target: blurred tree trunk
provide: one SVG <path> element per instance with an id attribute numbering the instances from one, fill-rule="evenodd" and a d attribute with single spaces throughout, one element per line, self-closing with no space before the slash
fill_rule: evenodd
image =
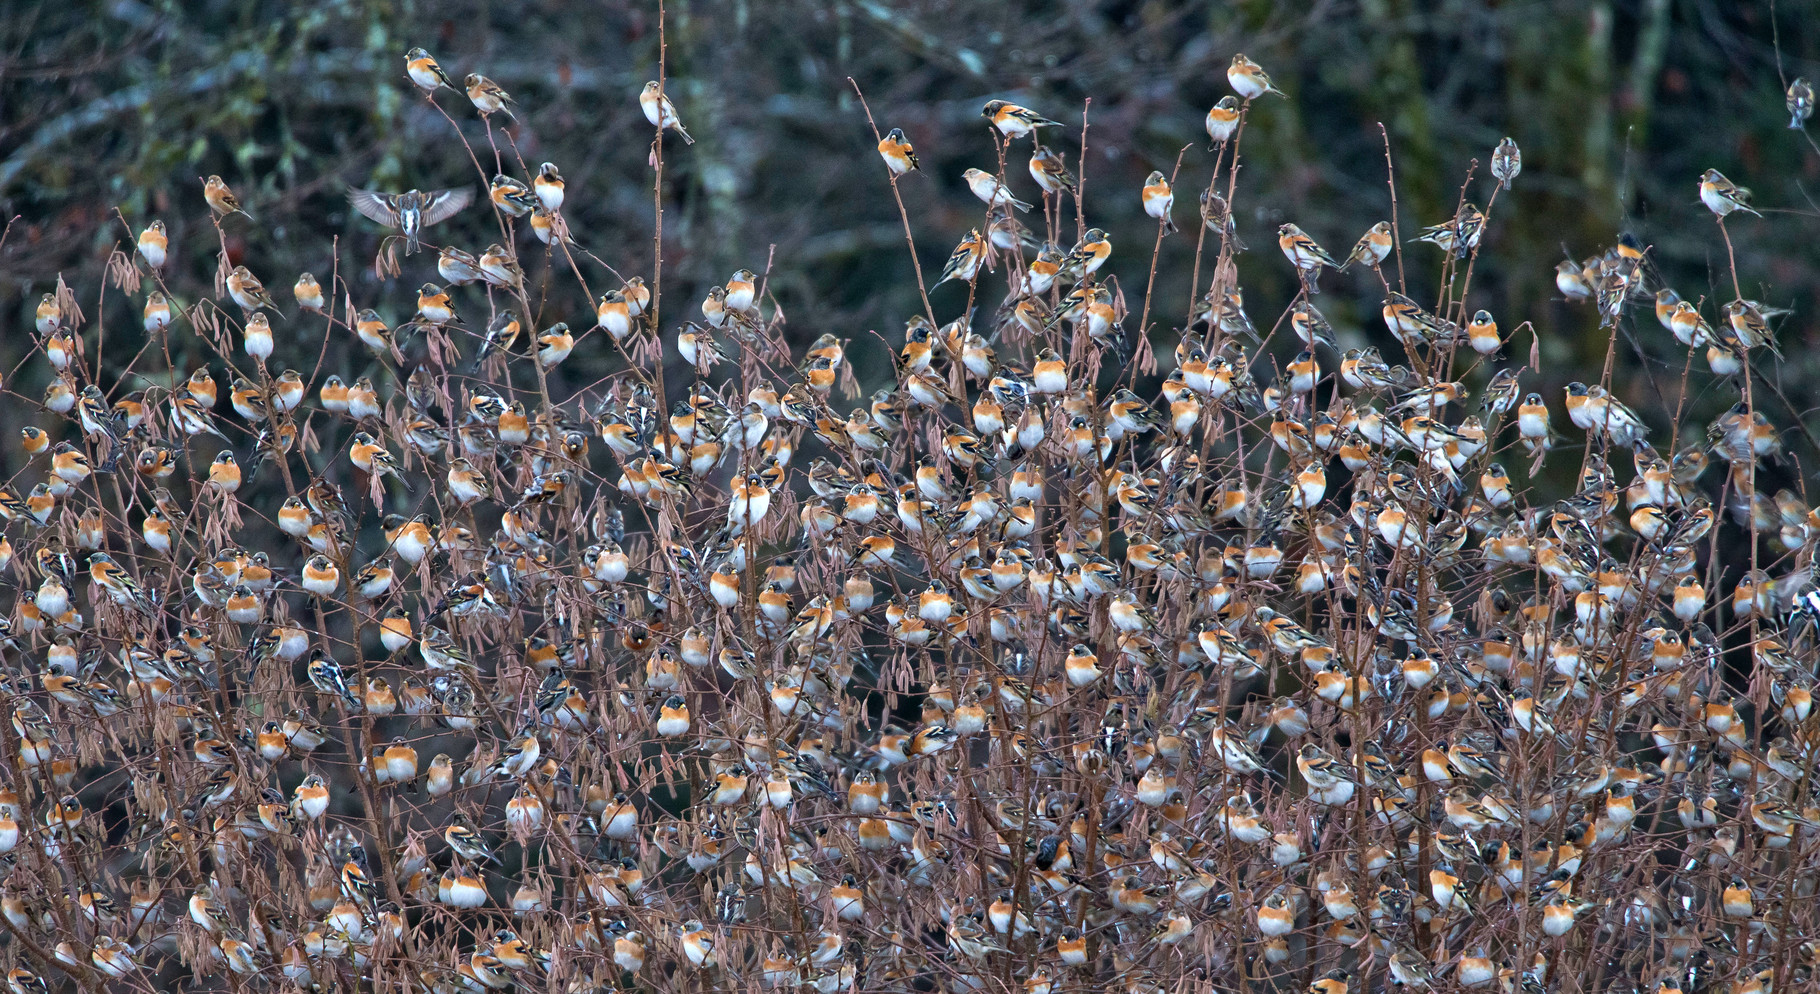
<path id="1" fill-rule="evenodd" d="M 1419 53 L 1408 26 L 1420 22 L 1411 12 L 1409 0 L 1364 0 L 1360 8 L 1377 44 L 1372 53 L 1376 85 L 1367 92 L 1372 111 L 1389 129 L 1395 158 L 1401 205 L 1413 213 L 1412 220 L 1427 218 L 1454 210 L 1440 170 L 1421 74 Z"/>
<path id="2" fill-rule="evenodd" d="M 1633 144 L 1639 148 L 1647 143 L 1647 130 L 1659 75 L 1662 69 L 1668 46 L 1670 31 L 1670 0 L 1645 0 L 1642 23 L 1625 93 L 1624 120 Z"/>
<path id="3" fill-rule="evenodd" d="M 1611 190 L 1612 126 L 1612 81 L 1611 8 L 1609 2 L 1590 5 L 1585 18 L 1586 37 L 1578 57 L 1585 85 L 1575 102 L 1583 114 L 1581 162 L 1581 179 L 1594 203 L 1606 203 Z"/>

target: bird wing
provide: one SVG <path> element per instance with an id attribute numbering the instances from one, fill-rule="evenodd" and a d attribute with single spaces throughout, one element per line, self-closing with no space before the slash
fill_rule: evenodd
<path id="1" fill-rule="evenodd" d="M 347 195 L 349 203 L 360 213 L 374 222 L 390 227 L 398 227 L 400 223 L 399 215 L 391 204 L 389 196 L 375 191 L 350 188 Z"/>
<path id="2" fill-rule="evenodd" d="M 435 224 L 455 215 L 465 208 L 472 201 L 473 193 L 472 188 L 464 187 L 455 189 L 435 191 L 428 195 L 428 202 L 422 210 L 422 224 L 426 226 Z"/>

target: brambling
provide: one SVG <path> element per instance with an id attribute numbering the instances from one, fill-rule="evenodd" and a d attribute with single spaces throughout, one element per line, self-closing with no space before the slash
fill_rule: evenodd
<path id="1" fill-rule="evenodd" d="M 1676 340 L 1687 348 L 1698 348 L 1706 345 L 1715 337 L 1712 326 L 1707 323 L 1694 304 L 1687 301 L 1674 302 L 1667 323 Z"/>
<path id="2" fill-rule="evenodd" d="M 465 91 L 471 102 L 484 118 L 490 120 L 490 116 L 495 113 L 504 113 L 510 120 L 516 120 L 509 106 L 513 101 L 510 95 L 496 83 L 483 75 L 470 73 L 464 79 Z"/>
<path id="3" fill-rule="evenodd" d="M 672 694 L 660 706 L 655 726 L 657 733 L 664 738 L 674 738 L 688 734 L 690 727 L 690 715 L 686 700 L 680 694 Z"/>
<path id="4" fill-rule="evenodd" d="M 1358 241 L 1341 268 L 1342 271 L 1356 262 L 1376 271 L 1393 248 L 1393 240 L 1390 222 L 1382 221 L 1373 225 Z"/>
<path id="5" fill-rule="evenodd" d="M 1388 962 L 1390 977 L 1397 985 L 1419 990 L 1431 988 L 1434 981 L 1433 970 L 1419 953 L 1407 948 L 1397 948 L 1392 953 Z"/>
<path id="6" fill-rule="evenodd" d="M 510 310 L 502 310 L 492 318 L 481 344 L 477 350 L 471 364 L 475 368 L 496 351 L 509 351 L 515 344 L 522 329 L 515 312 Z"/>
<path id="7" fill-rule="evenodd" d="M 1008 138 L 1015 139 L 1029 134 L 1041 127 L 1062 127 L 1061 123 L 1046 119 L 1027 108 L 996 99 L 985 104 L 980 115 L 989 120 L 998 131 Z"/>
<path id="8" fill-rule="evenodd" d="M 150 614 L 154 607 L 148 592 L 105 552 L 91 553 L 89 570 L 91 579 L 109 593 L 114 602 L 123 606 L 130 606 Z"/>
<path id="9" fill-rule="evenodd" d="M 755 303 L 757 288 L 756 284 L 757 276 L 751 271 L 744 268 L 735 272 L 727 281 L 724 286 L 726 293 L 724 304 L 732 313 L 749 316 L 756 314 Z M 815 358 L 812 354 L 807 358 Z"/>
<path id="10" fill-rule="evenodd" d="M 171 519 L 157 508 L 152 508 L 146 512 L 146 519 L 140 523 L 140 535 L 146 544 L 158 552 L 171 552 Z"/>
<path id="11" fill-rule="evenodd" d="M 134 956 L 135 951 L 132 946 L 109 935 L 101 934 L 94 939 L 89 960 L 100 972 L 113 979 L 120 979 L 126 977 L 139 968 Z"/>
<path id="12" fill-rule="evenodd" d="M 536 354 L 539 364 L 546 369 L 552 368 L 568 357 L 574 349 L 575 338 L 565 322 L 557 322 L 538 335 L 537 340 L 539 347 Z"/>
<path id="13" fill-rule="evenodd" d="M 1544 905 L 1542 926 L 1545 934 L 1551 937 L 1558 938 L 1567 934 L 1572 929 L 1578 914 L 1591 906 L 1586 900 L 1570 897 L 1562 900 L 1552 902 Z"/>
<path id="14" fill-rule="evenodd" d="M 1790 116 L 1789 130 L 1802 130 L 1807 120 L 1812 116 L 1815 106 L 1815 90 L 1806 78 L 1797 78 L 1789 83 L 1785 95 L 1785 107 Z"/>
<path id="15" fill-rule="evenodd" d="M 77 342 L 68 329 L 54 328 L 47 334 L 40 347 L 53 367 L 60 371 L 67 369 L 76 356 Z"/>
<path id="16" fill-rule="evenodd" d="M 110 408 L 98 386 L 91 383 L 83 387 L 78 396 L 76 407 L 79 423 L 85 435 L 91 437 L 104 437 L 117 443 L 127 428 L 125 424 L 125 412 Z"/>
<path id="17" fill-rule="evenodd" d="M 145 331 L 149 333 L 157 333 L 169 326 L 172 318 L 172 306 L 167 296 L 159 290 L 149 291 L 142 313 L 142 321 Z"/>
<path id="18" fill-rule="evenodd" d="M 52 451 L 51 472 L 66 483 L 79 483 L 90 475 L 92 469 L 86 455 L 69 442 L 65 441 L 59 443 Z"/>
<path id="19" fill-rule="evenodd" d="M 1464 258 L 1477 247 L 1483 235 L 1485 220 L 1483 213 L 1473 204 L 1467 203 L 1461 207 L 1456 217 L 1445 223 L 1422 228 L 1414 241 L 1431 243 L 1460 258 Z"/>
<path id="20" fill-rule="evenodd" d="M 877 149 L 892 176 L 902 176 L 921 167 L 913 147 L 907 139 L 901 129 L 894 128 L 882 139 L 878 142 Z"/>
<path id="21" fill-rule="evenodd" d="M 334 413 L 347 414 L 349 409 L 349 397 L 350 389 L 337 374 L 330 374 L 319 389 L 318 401 L 324 410 Z"/>
<path id="22" fill-rule="evenodd" d="M 1221 146 L 1230 140 L 1240 124 L 1242 112 L 1237 99 L 1229 95 L 1221 98 L 1208 112 L 1205 119 L 1205 128 L 1215 146 Z"/>
<path id="23" fill-rule="evenodd" d="M 1282 91 L 1274 87 L 1268 74 L 1256 63 L 1252 61 L 1243 54 L 1235 54 L 1227 71 L 1227 80 L 1238 95 L 1248 101 L 1267 93 L 1273 93 L 1280 96 L 1287 96 Z"/>
<path id="24" fill-rule="evenodd" d="M 267 398 L 268 402 L 273 409 L 284 412 L 295 410 L 303 402 L 305 386 L 300 373 L 293 369 L 286 369 L 273 381 L 271 390 Z"/>
<path id="25" fill-rule="evenodd" d="M 439 327 L 459 320 L 449 296 L 445 290 L 433 283 L 425 283 L 420 288 L 417 299 L 417 317 L 420 322 Z"/>
<path id="26" fill-rule="evenodd" d="M 42 407 L 54 413 L 66 414 L 76 406 L 77 394 L 73 377 L 66 372 L 54 378 L 46 387 L 43 397 Z"/>
<path id="27" fill-rule="evenodd" d="M 452 817 L 451 823 L 444 833 L 444 839 L 455 854 L 468 861 L 487 861 L 498 863 L 503 862 L 487 845 L 469 818 L 461 812 L 456 812 Z"/>
<path id="28" fill-rule="evenodd" d="M 1015 198 L 1005 184 L 1001 183 L 997 177 L 977 168 L 969 168 L 963 172 L 963 179 L 977 198 L 989 206 L 1007 205 L 1020 211 L 1028 211 L 1032 205 Z"/>
<path id="29" fill-rule="evenodd" d="M 1017 322 L 1033 335 L 1046 321 L 1046 302 L 1036 298 L 1046 294 L 1060 274 L 1066 255 L 1055 243 L 1045 243 L 1040 249 L 1036 257 L 1027 263 L 1023 286 L 1025 297 L 1018 302 Z"/>
<path id="30" fill-rule="evenodd" d="M 640 93 L 638 99 L 642 110 L 649 123 L 660 132 L 667 129 L 676 131 L 689 146 L 695 142 L 681 123 L 675 107 L 659 81 L 652 80 L 646 83 Z"/>
<path id="31" fill-rule="evenodd" d="M 165 223 L 160 219 L 154 219 L 138 234 L 136 243 L 138 253 L 152 269 L 157 270 L 163 268 L 168 256 L 168 236 Z"/>
<path id="32" fill-rule="evenodd" d="M 532 211 L 530 225 L 534 235 L 544 244 L 575 244 L 568 230 L 568 225 L 563 216 L 539 205 Z"/>
<path id="33" fill-rule="evenodd" d="M 482 280 L 484 276 L 480 270 L 477 258 L 471 253 L 456 247 L 445 246 L 439 251 L 438 272 L 446 284 L 453 286 L 467 285 Z"/>
<path id="34" fill-rule="evenodd" d="M 1167 179 L 1161 171 L 1153 171 L 1146 180 L 1142 190 L 1142 202 L 1147 215 L 1160 219 L 1165 234 L 1176 232 L 1177 228 L 1170 217 L 1174 199 L 1174 194 Z"/>
<path id="35" fill-rule="evenodd" d="M 341 581 L 341 570 L 327 555 L 317 554 L 312 556 L 306 561 L 300 574 L 300 586 L 306 591 L 319 597 L 330 597 L 339 589 Z"/>
<path id="36" fill-rule="evenodd" d="M 1592 299 L 1594 292 L 1592 284 L 1586 279 L 1580 266 L 1570 260 L 1565 260 L 1556 266 L 1556 287 L 1568 301 L 1580 301 Z"/>
<path id="37" fill-rule="evenodd" d="M 354 325 L 357 338 L 377 357 L 390 357 L 396 349 L 393 333 L 375 310 L 368 308 L 356 313 Z"/>
<path id="38" fill-rule="evenodd" d="M 171 396 L 171 425 L 182 435 L 213 435 L 225 443 L 228 439 L 209 417 L 209 411 L 187 392 L 179 398 L 174 392 Z"/>
<path id="39" fill-rule="evenodd" d="M 1062 267 L 1062 273 L 1077 274 L 1081 280 L 1096 273 L 1109 257 L 1112 250 L 1112 245 L 1106 233 L 1100 228 L 1089 228 L 1065 257 Z"/>
<path id="40" fill-rule="evenodd" d="M 428 94 L 441 87 L 455 88 L 455 85 L 436 60 L 420 47 L 413 47 L 405 54 L 407 73 L 410 79 Z"/>
<path id="41" fill-rule="evenodd" d="M 618 291 L 627 303 L 629 316 L 636 318 L 644 314 L 650 306 L 652 299 L 652 291 L 646 284 L 644 278 L 635 276 L 627 280 Z"/>
<path id="42" fill-rule="evenodd" d="M 219 175 L 210 174 L 204 181 L 204 196 L 209 206 L 220 218 L 235 213 L 239 213 L 253 220 L 252 216 L 244 211 L 238 198 Z"/>
<path id="43" fill-rule="evenodd" d="M 1736 185 L 1717 170 L 1708 168 L 1702 175 L 1699 182 L 1700 199 L 1715 215 L 1722 219 L 1731 213 L 1739 210 L 1761 217 L 1759 213 L 1749 206 L 1750 191 Z"/>
<path id="44" fill-rule="evenodd" d="M 977 228 L 969 231 L 968 235 L 958 244 L 944 268 L 942 276 L 931 286 L 931 290 L 951 280 L 970 282 L 976 277 L 986 255 L 986 243 Z"/>
<path id="45" fill-rule="evenodd" d="M 230 932 L 220 936 L 217 941 L 217 947 L 231 972 L 244 976 L 250 976 L 258 973 L 260 969 L 255 953 L 255 947 L 249 943 L 237 932 Z"/>
<path id="46" fill-rule="evenodd" d="M 6 983 L 11 994 L 49 994 L 49 988 L 44 979 L 23 967 L 16 967 L 7 974 Z"/>
<path id="47" fill-rule="evenodd" d="M 21 441 L 21 447 L 28 457 L 37 455 L 45 451 L 50 445 L 50 436 L 41 429 L 35 426 L 28 426 L 20 429 Z"/>
<path id="48" fill-rule="evenodd" d="M 1491 172 L 1498 181 L 1501 187 L 1509 188 L 1522 169 L 1522 162 L 1520 150 L 1513 138 L 1507 136 L 1503 138 L 1494 150 L 1491 160 Z"/>
<path id="49" fill-rule="evenodd" d="M 280 310 L 259 279 L 245 265 L 235 266 L 226 279 L 226 285 L 232 299 L 249 314 L 264 306 L 276 311 Z"/>
<path id="50" fill-rule="evenodd" d="M 306 776 L 293 793 L 291 807 L 293 817 L 300 821 L 319 819 L 325 814 L 330 801 L 330 791 L 323 777 L 319 774 L 311 773 Z"/>
<path id="51" fill-rule="evenodd" d="M 293 286 L 293 295 L 301 310 L 319 313 L 323 313 L 325 302 L 325 296 L 321 287 L 314 275 L 308 272 L 303 272 L 297 278 Z"/>
<path id="52" fill-rule="evenodd" d="M 491 285 L 512 289 L 522 286 L 524 275 L 517 260 L 505 247 L 494 242 L 478 258 L 478 265 L 484 281 Z"/>
<path id="53" fill-rule="evenodd" d="M 1769 325 L 1764 308 L 1755 302 L 1741 299 L 1728 302 L 1721 307 L 1730 329 L 1736 337 L 1737 343 L 1746 349 L 1761 347 L 1766 347 L 1780 359 L 1780 353 Z"/>
<path id="54" fill-rule="evenodd" d="M 1030 175 L 1046 195 L 1065 191 L 1074 192 L 1078 181 L 1069 170 L 1063 157 L 1053 149 L 1045 147 L 1036 147 L 1032 154 L 1028 164 Z"/>
<path id="55" fill-rule="evenodd" d="M 1474 351 L 1482 355 L 1490 355 L 1496 353 L 1502 344 L 1497 323 L 1488 310 L 1480 309 L 1473 315 L 1466 328 L 1468 343 Z"/>
<path id="56" fill-rule="evenodd" d="M 396 575 L 390 560 L 382 558 L 362 566 L 356 573 L 350 586 L 366 600 L 376 600 L 390 590 L 395 580 Z"/>
<path id="57" fill-rule="evenodd" d="M 420 251 L 420 236 L 422 229 L 448 219 L 463 210 L 472 200 L 473 190 L 466 187 L 425 192 L 414 190 L 393 194 L 350 187 L 347 192 L 348 201 L 359 213 L 378 224 L 400 229 L 406 240 L 406 256 Z"/>
<path id="58" fill-rule="evenodd" d="M 537 175 L 532 179 L 532 188 L 543 208 L 551 212 L 559 212 L 563 205 L 566 193 L 566 183 L 555 164 L 550 162 L 545 162 L 540 165 Z"/>
<path id="59" fill-rule="evenodd" d="M 1279 245 L 1285 256 L 1299 272 L 1306 274 L 1318 272 L 1321 267 L 1338 268 L 1339 264 L 1309 236 L 1293 223 L 1285 223 L 1279 227 Z"/>
<path id="60" fill-rule="evenodd" d="M 507 827 L 515 838 L 522 842 L 538 829 L 543 823 L 546 805 L 532 781 L 528 779 L 521 783 L 514 796 L 507 802 L 505 811 Z"/>
<path id="61" fill-rule="evenodd" d="M 1304 299 L 1295 304 L 1291 313 L 1292 328 L 1298 339 L 1311 349 L 1319 345 L 1338 351 L 1338 345 L 1331 325 L 1320 311 Z"/>
<path id="62" fill-rule="evenodd" d="M 243 348 L 246 354 L 261 364 L 272 355 L 275 343 L 269 320 L 262 311 L 253 313 L 248 319 L 243 329 Z"/>
<path id="63" fill-rule="evenodd" d="M 489 198 L 496 208 L 509 217 L 521 217 L 540 207 L 541 203 L 530 187 L 517 179 L 501 174 L 495 174 L 489 185 Z"/>
<path id="64" fill-rule="evenodd" d="M 1259 933 L 1267 937 L 1285 936 L 1295 930 L 1295 909 L 1281 893 L 1268 895 L 1256 910 L 1256 920 Z"/>
<path id="65" fill-rule="evenodd" d="M 1382 314 L 1387 326 L 1400 341 L 1435 344 L 1457 339 L 1460 330 L 1453 323 L 1427 311 L 1409 297 L 1396 291 L 1390 291 L 1383 303 Z"/>

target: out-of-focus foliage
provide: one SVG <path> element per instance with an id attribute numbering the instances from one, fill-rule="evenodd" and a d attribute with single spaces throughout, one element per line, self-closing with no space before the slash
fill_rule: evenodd
<path id="1" fill-rule="evenodd" d="M 1134 247 L 1152 234 L 1135 201 L 1141 178 L 1187 147 L 1182 170 L 1191 189 L 1211 165 L 1200 118 L 1225 89 L 1223 70 L 1235 50 L 1248 52 L 1292 95 L 1246 136 L 1247 168 L 1268 178 L 1238 220 L 1252 243 L 1290 218 L 1327 243 L 1344 243 L 1389 211 L 1380 120 L 1395 150 L 1404 228 L 1451 217 L 1467 164 L 1509 133 L 1525 150 L 1525 178 L 1491 236 L 1494 260 L 1476 275 L 1492 306 L 1544 298 L 1562 249 L 1582 258 L 1626 228 L 1641 236 L 1670 284 L 1696 299 L 1719 272 L 1692 180 L 1709 165 L 1753 188 L 1762 206 L 1808 212 L 1820 165 L 1799 133 L 1785 130 L 1780 76 L 1815 75 L 1820 21 L 1787 4 L 1773 25 L 1770 4 L 1672 0 L 1591 3 L 1371 0 L 1356 3 L 918 2 L 795 0 L 726 3 L 678 1 L 670 6 L 671 93 L 704 139 L 670 170 L 665 234 L 675 290 L 691 298 L 741 265 L 761 269 L 769 246 L 796 263 L 771 284 L 803 335 L 891 327 L 917 308 L 901 237 L 848 76 L 857 79 L 886 127 L 904 127 L 926 164 L 907 191 L 926 267 L 936 266 L 980 213 L 958 174 L 994 158 L 977 107 L 1004 95 L 1073 123 L 1091 96 L 1088 200 L 1110 203 L 1114 243 Z M 0 298 L 14 327 L 57 274 L 101 257 L 123 234 L 116 207 L 135 225 L 197 199 L 197 176 L 220 172 L 245 198 L 262 225 L 229 251 L 263 273 L 327 272 L 324 235 L 342 234 L 343 272 L 360 271 L 378 234 L 340 203 L 343 185 L 428 188 L 471 179 L 468 165 L 446 154 L 449 124 L 404 84 L 400 52 L 421 43 L 456 75 L 482 71 L 523 101 L 515 138 L 527 162 L 556 161 L 571 184 L 570 220 L 581 241 L 618 268 L 649 268 L 647 138 L 633 95 L 656 70 L 655 10 L 642 5 L 429 3 L 109 2 L 94 4 L 17 3 L 0 23 L 0 206 L 21 218 L 1 257 Z M 1784 338 L 1802 342 L 1820 305 L 1811 223 L 1779 225 L 1743 246 L 1739 266 L 1758 283 L 1748 295 L 1797 309 Z M 213 280 L 213 232 L 179 228 L 176 281 L 196 293 Z M 1574 349 L 1588 317 L 1558 307 L 1524 311 L 1558 351 Z M 1295 289 L 1281 269 L 1247 257 L 1239 265 L 1252 301 L 1285 301 Z M 1186 311 L 1190 254 L 1178 243 L 1164 251 L 1157 285 Z M 1324 302 L 1334 320 L 1375 327 L 1372 299 Z M 441 94 L 472 141 L 486 137 L 460 94 Z M 478 212 L 459 221 L 474 235 L 489 223 Z M 1015 186 L 1030 193 L 1021 160 L 1010 164 Z"/>

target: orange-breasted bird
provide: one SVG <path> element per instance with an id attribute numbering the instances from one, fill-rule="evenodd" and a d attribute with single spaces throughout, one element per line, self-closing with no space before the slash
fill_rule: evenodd
<path id="1" fill-rule="evenodd" d="M 161 291 L 153 290 L 148 293 L 142 313 L 143 328 L 149 333 L 157 333 L 171 325 L 173 310 L 168 297 Z"/>
<path id="2" fill-rule="evenodd" d="M 1004 101 L 995 99 L 984 105 L 980 116 L 987 118 L 999 132 L 1009 138 L 1015 139 L 1030 134 L 1039 127 L 1062 127 L 1060 123 L 1044 118 L 1027 108 Z"/>
<path id="3" fill-rule="evenodd" d="M 293 286 L 293 295 L 302 310 L 321 313 L 325 304 L 325 296 L 317 279 L 310 272 L 304 272 L 298 276 Z"/>
<path id="4" fill-rule="evenodd" d="M 1716 169 L 1707 169 L 1702 175 L 1699 182 L 1699 193 L 1701 201 L 1718 217 L 1723 218 L 1731 213 L 1739 210 L 1761 217 L 1759 213 L 1749 206 L 1750 191 L 1735 184 Z"/>
<path id="5" fill-rule="evenodd" d="M 1222 145 L 1231 139 L 1239 125 L 1242 113 L 1237 99 L 1231 96 L 1221 98 L 1208 112 L 1205 121 L 1205 128 L 1215 146 Z"/>
<path id="6" fill-rule="evenodd" d="M 1048 147 L 1039 147 L 1034 150 L 1029 161 L 1028 168 L 1033 179 L 1046 194 L 1076 190 L 1077 181 L 1060 153 Z"/>
<path id="7" fill-rule="evenodd" d="M 226 285 L 232 299 L 249 314 L 261 307 L 268 307 L 275 311 L 280 310 L 259 279 L 245 265 L 235 266 L 226 279 Z"/>
<path id="8" fill-rule="evenodd" d="M 521 217 L 541 207 L 541 203 L 530 187 L 515 178 L 497 173 L 489 184 L 489 198 L 496 208 L 509 217 Z"/>
<path id="9" fill-rule="evenodd" d="M 413 47 L 406 54 L 407 74 L 414 83 L 428 93 L 444 86 L 454 89 L 455 85 L 435 59 L 421 47 Z"/>
<path id="10" fill-rule="evenodd" d="M 478 264 L 483 280 L 491 285 L 514 289 L 522 285 L 525 276 L 517 260 L 504 246 L 494 243 L 484 250 L 478 258 Z"/>
<path id="11" fill-rule="evenodd" d="M 964 239 L 958 244 L 944 268 L 941 276 L 931 289 L 951 280 L 969 282 L 976 276 L 985 258 L 985 241 L 978 229 L 972 229 Z"/>
<path id="12" fill-rule="evenodd" d="M 154 219 L 141 231 L 137 238 L 137 250 L 148 266 L 155 270 L 162 268 L 167 260 L 168 252 L 168 236 L 165 223 L 160 219 Z"/>
<path id="13" fill-rule="evenodd" d="M 1227 78 L 1234 91 L 1247 101 L 1267 93 L 1273 93 L 1280 96 L 1287 96 L 1282 91 L 1276 88 L 1263 68 L 1240 52 L 1234 55 L 1227 71 Z"/>
<path id="14" fill-rule="evenodd" d="M 1146 180 L 1142 190 L 1142 201 L 1146 214 L 1159 219 L 1162 223 L 1165 234 L 1178 230 L 1170 217 L 1174 194 L 1167 179 L 1161 171 L 1153 171 Z"/>
<path id="15" fill-rule="evenodd" d="M 220 176 L 211 174 L 204 181 L 204 196 L 211 209 L 221 216 L 237 213 L 243 214 L 252 220 L 252 216 L 243 209 L 238 198 Z"/>
<path id="16" fill-rule="evenodd" d="M 877 149 L 891 173 L 895 176 L 900 176 L 920 168 L 920 164 L 913 147 L 904 134 L 901 129 L 893 128 L 885 137 L 878 142 Z"/>
<path id="17" fill-rule="evenodd" d="M 471 73 L 464 78 L 465 91 L 471 102 L 484 118 L 488 118 L 495 113 L 504 113 L 509 119 L 516 120 L 510 108 L 514 100 L 505 90 L 492 80 L 482 75 Z"/>
<path id="18" fill-rule="evenodd" d="M 1285 256 L 1301 273 L 1317 272 L 1322 267 L 1338 268 L 1339 264 L 1309 236 L 1293 223 L 1285 223 L 1279 227 L 1279 245 Z"/>
<path id="19" fill-rule="evenodd" d="M 681 123 L 674 105 L 660 82 L 653 80 L 647 82 L 642 89 L 638 98 L 642 110 L 649 123 L 660 130 L 674 130 L 687 144 L 692 145 L 694 140 Z"/>
<path id="20" fill-rule="evenodd" d="M 216 490 L 230 494 L 237 492 L 242 482 L 243 474 L 231 450 L 222 450 L 211 463 L 208 472 L 208 482 Z"/>
<path id="21" fill-rule="evenodd" d="M 430 325 L 439 326 L 460 321 L 448 293 L 443 288 L 431 283 L 425 283 L 420 288 L 417 299 L 417 313 L 419 320 Z"/>
<path id="22" fill-rule="evenodd" d="M 532 179 L 532 189 L 544 209 L 551 212 L 560 211 L 566 198 L 566 182 L 553 162 L 545 162 L 540 165 L 537 175 Z"/>
<path id="23" fill-rule="evenodd" d="M 1345 262 L 1340 268 L 1343 270 L 1355 263 L 1360 263 L 1376 271 L 1393 248 L 1393 240 L 1390 222 L 1382 221 L 1375 224 L 1359 239 Z"/>

